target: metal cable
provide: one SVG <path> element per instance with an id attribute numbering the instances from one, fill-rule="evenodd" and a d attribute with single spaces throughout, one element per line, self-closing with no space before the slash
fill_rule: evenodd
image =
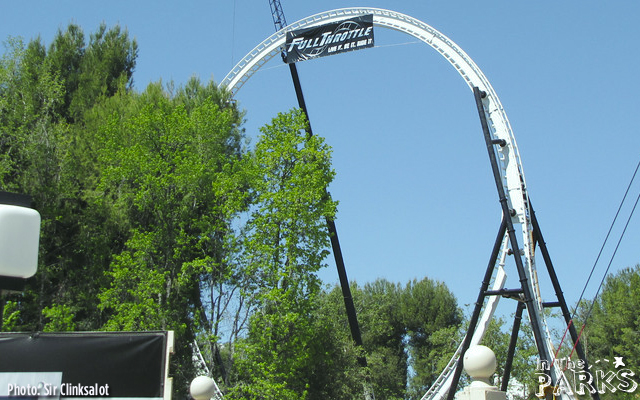
<path id="1" fill-rule="evenodd" d="M 611 233 L 616 222 L 620 212 L 626 200 L 627 196 L 634 181 L 638 171 L 640 168 L 640 160 L 637 165 L 627 188 L 605 238 L 597 257 L 591 270 L 588 278 L 584 286 L 573 313 L 573 317 L 577 311 L 577 307 L 582 299 L 600 258 Z M 615 257 L 615 251 L 611 260 L 596 294 L 596 298 L 599 292 L 600 288 L 609 269 L 614 255 Z M 620 238 L 620 239 L 621 240 L 624 234 L 624 230 Z M 633 213 L 633 209 L 629 218 L 629 220 Z M 628 226 L 629 221 L 628 219 L 627 224 Z M 619 240 L 618 246 L 620 242 Z M 625 230 L 626 232 L 626 225 Z M 617 252 L 617 245 L 616 250 Z M 637 205 L 637 199 L 636 202 Z M 635 211 L 635 205 L 634 208 Z"/>

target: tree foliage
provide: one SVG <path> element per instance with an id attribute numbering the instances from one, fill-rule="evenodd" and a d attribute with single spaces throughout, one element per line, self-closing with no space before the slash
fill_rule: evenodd
<path id="1" fill-rule="evenodd" d="M 640 264 L 634 267 L 624 269 L 615 274 L 607 277 L 601 293 L 595 301 L 591 316 L 587 321 L 589 350 L 597 357 L 603 357 L 624 356 L 635 371 L 640 365 L 640 350 L 637 345 L 640 340 L 640 322 L 636 311 L 640 306 Z"/>
<path id="2" fill-rule="evenodd" d="M 88 157 L 91 153 L 84 150 L 93 146 L 83 127 L 82 115 L 71 107 L 73 100 L 85 97 L 86 78 L 114 60 L 107 54 L 87 58 L 85 53 L 94 51 L 95 43 L 85 46 L 84 35 L 78 26 L 71 25 L 64 31 L 59 31 L 48 50 L 38 37 L 26 44 L 19 38 L 8 38 L 0 65 L 0 184 L 2 190 L 30 194 L 42 218 L 41 250 L 39 272 L 23 297 L 16 327 L 25 330 L 39 330 L 50 329 L 47 324 L 60 325 L 71 314 L 77 316 L 75 324 L 64 323 L 68 328 L 93 329 L 101 325 L 97 311 L 96 284 L 105 281 L 99 276 L 105 265 L 99 263 L 108 248 L 104 246 L 101 253 L 95 246 L 103 239 L 102 245 L 111 241 L 103 235 L 94 236 L 105 217 L 87 208 L 86 194 L 97 168 Z M 109 39 L 109 43 L 118 42 L 130 51 L 125 51 L 132 73 L 136 58 L 135 44 L 117 27 L 107 31 L 103 26 L 102 30 Z M 121 81 L 126 72 L 111 70 L 112 75 L 102 77 L 107 81 Z M 83 112 L 88 112 L 97 97 L 85 98 Z"/>
<path id="3" fill-rule="evenodd" d="M 242 116 L 214 84 L 203 85 L 195 79 L 172 96 L 158 84 L 152 84 L 142 93 L 133 92 L 131 84 L 138 48 L 119 27 L 97 29 L 86 45 L 83 31 L 73 24 L 58 33 L 48 49 L 37 38 L 25 45 L 20 39 L 10 38 L 0 64 L 0 190 L 31 194 L 42 221 L 38 274 L 30 280 L 24 293 L 8 298 L 5 328 L 26 331 L 48 331 L 114 329 L 121 330 L 171 329 L 177 332 L 180 344 L 176 360 L 179 390 L 184 393 L 184 385 L 192 376 L 190 340 L 208 323 L 202 302 L 200 282 L 226 268 L 229 227 L 243 205 L 244 185 L 237 171 L 244 141 L 239 126 Z"/>
<path id="4" fill-rule="evenodd" d="M 363 397 L 363 385 L 365 374 L 369 375 L 376 399 L 390 399 L 421 398 L 440 372 L 439 365 L 445 365 L 457 347 L 456 339 L 461 320 L 461 314 L 455 298 L 444 284 L 425 278 L 420 280 L 414 280 L 404 285 L 379 279 L 361 286 L 353 282 L 351 289 L 362 333 L 363 349 L 356 349 L 352 343 L 346 318 L 341 290 L 335 287 L 321 295 L 319 313 L 323 325 L 331 328 L 331 334 L 323 331 L 325 350 L 329 356 L 314 378 L 321 377 L 323 382 L 331 382 L 324 389 L 325 398 L 345 399 Z M 362 350 L 367 358 L 369 371 L 362 371 L 355 361 Z M 351 362 L 344 362 L 345 354 Z M 336 366 L 333 360 L 342 364 Z"/>
<path id="5" fill-rule="evenodd" d="M 351 340 L 340 289 L 323 288 L 317 274 L 325 265 L 329 243 L 326 220 L 335 218 L 337 205 L 325 191 L 335 175 L 331 167 L 331 149 L 320 137 L 306 135 L 307 120 L 300 109 L 279 114 L 263 128 L 255 146 L 249 150 L 242 126 L 243 114 L 225 91 L 194 78 L 181 87 L 152 83 L 139 93 L 132 88 L 138 48 L 125 29 L 102 25 L 87 38 L 81 28 L 73 24 L 59 31 L 48 48 L 39 37 L 25 44 L 20 38 L 8 38 L 0 63 L 0 190 L 30 194 L 43 219 L 38 271 L 23 293 L 6 297 L 2 329 L 14 331 L 139 330 L 175 330 L 176 348 L 171 367 L 176 397 L 186 398 L 188 382 L 197 374 L 208 371 L 221 385 L 229 398 L 258 399 L 349 399 L 363 396 L 365 380 L 370 382 L 378 399 L 420 398 L 444 367 L 458 344 L 462 317 L 455 298 L 444 284 L 425 278 L 402 284 L 381 280 L 351 286 L 361 325 L 364 346 L 358 349 Z M 618 312 L 615 331 L 589 331 L 594 352 L 633 355 L 636 327 L 628 313 Z M 594 319 L 604 319 L 622 297 L 637 295 L 612 281 L 594 311 Z M 506 338 L 498 327 L 488 338 L 500 349 Z M 357 359 L 366 355 L 369 369 L 360 368 Z M 605 340 L 611 336 L 620 342 L 614 346 Z M 205 363 L 194 362 L 194 355 Z"/>
<path id="6" fill-rule="evenodd" d="M 306 116 L 299 109 L 292 112 L 279 114 L 272 123 L 261 129 L 262 134 L 255 148 L 247 158 L 247 170 L 251 178 L 251 209 L 249 219 L 244 227 L 243 250 L 242 257 L 247 273 L 252 279 L 245 291 L 251 291 L 255 309 L 246 339 L 239 344 L 239 356 L 236 361 L 242 383 L 231 393 L 239 398 L 297 398 L 304 398 L 308 393 L 308 374 L 319 354 L 313 354 L 320 349 L 315 345 L 313 313 L 320 286 L 316 272 L 321 268 L 328 253 L 329 238 L 325 220 L 334 217 L 336 204 L 330 200 L 325 190 L 334 175 L 330 162 L 330 149 L 319 136 L 308 137 L 305 132 Z"/>
<path id="7" fill-rule="evenodd" d="M 634 267 L 625 268 L 614 274 L 608 275 L 600 293 L 594 301 L 584 301 L 579 304 L 577 323 L 585 326 L 581 339 L 582 343 L 586 346 L 588 359 L 592 366 L 597 361 L 600 368 L 616 371 L 612 361 L 621 356 L 624 367 L 635 373 L 634 382 L 638 382 L 637 377 L 640 370 L 640 349 L 638 345 L 640 338 L 640 319 L 637 311 L 640 306 L 640 263 Z M 625 399 L 637 398 L 637 393 L 628 393 L 619 390 L 615 392 L 608 390 L 601 397 L 607 399 Z M 612 384 L 617 385 L 619 381 L 614 380 Z"/>

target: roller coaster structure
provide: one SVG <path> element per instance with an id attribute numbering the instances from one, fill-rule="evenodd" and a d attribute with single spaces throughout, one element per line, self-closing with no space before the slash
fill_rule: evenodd
<path id="1" fill-rule="evenodd" d="M 357 7 L 332 10 L 309 16 L 284 27 L 261 42 L 235 65 L 219 85 L 235 95 L 251 76 L 273 57 L 281 53 L 286 40 L 286 32 L 340 21 L 348 18 L 372 14 L 374 26 L 391 29 L 408 34 L 427 44 L 441 54 L 460 74 L 474 94 L 500 200 L 503 217 L 489 263 L 465 338 L 445 369 L 422 399 L 452 399 L 461 373 L 461 360 L 467 348 L 480 342 L 496 309 L 500 297 L 511 297 L 519 301 L 518 314 L 526 307 L 540 359 L 551 360 L 551 374 L 554 384 L 566 379 L 558 365 L 553 365 L 554 355 L 554 346 L 543 310 L 546 305 L 560 306 L 574 343 L 579 340 L 571 322 L 571 318 L 529 199 L 517 145 L 505 111 L 496 93 L 481 70 L 465 52 L 450 39 L 429 25 L 412 17 L 393 11 L 375 8 Z M 535 259 L 536 244 L 540 247 L 558 302 L 543 303 L 539 285 Z M 513 256 L 522 288 L 513 290 L 504 289 L 506 278 L 504 266 L 508 256 Z M 585 354 L 577 342 L 578 356 L 584 360 Z M 563 400 L 572 399 L 572 395 L 561 393 Z M 509 357 L 513 357 L 513 339 Z M 508 383 L 503 380 L 503 391 Z M 517 331 L 514 327 L 514 338 Z"/>

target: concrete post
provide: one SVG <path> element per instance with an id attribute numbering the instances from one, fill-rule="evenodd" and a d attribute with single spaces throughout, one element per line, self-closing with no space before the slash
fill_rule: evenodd
<path id="1" fill-rule="evenodd" d="M 494 352 L 486 346 L 478 345 L 469 348 L 465 353 L 463 361 L 464 370 L 470 376 L 472 380 L 471 384 L 455 395 L 456 400 L 506 400 L 506 392 L 500 391 L 497 387 L 492 385 L 490 378 L 494 374 L 496 367 L 496 358 Z"/>

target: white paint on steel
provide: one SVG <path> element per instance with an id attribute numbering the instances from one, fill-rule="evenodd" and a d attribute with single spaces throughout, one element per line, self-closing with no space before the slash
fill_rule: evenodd
<path id="1" fill-rule="evenodd" d="M 450 39 L 429 25 L 412 17 L 393 11 L 374 8 L 359 7 L 332 10 L 310 16 L 294 23 L 273 34 L 259 44 L 237 63 L 220 84 L 234 95 L 250 77 L 268 61 L 275 56 L 280 54 L 286 39 L 286 32 L 303 28 L 307 28 L 338 21 L 351 17 L 373 14 L 373 25 L 406 33 L 424 42 L 440 53 L 459 73 L 471 90 L 475 86 L 487 94 L 483 102 L 492 139 L 504 140 L 506 146 L 496 146 L 501 176 L 509 207 L 513 212 L 512 219 L 521 229 L 523 247 L 521 251 L 531 291 L 535 295 L 534 307 L 542 328 L 546 332 L 545 351 L 549 360 L 553 359 L 553 346 L 546 321 L 542 309 L 542 304 L 535 265 L 534 246 L 527 191 L 519 154 L 514 136 L 505 112 L 496 93 L 483 73 L 468 55 Z M 432 388 L 422 399 L 443 399 L 450 385 L 450 379 L 438 379 Z M 490 319 L 497 304 L 498 297 L 494 296 L 495 300 L 483 311 L 482 322 Z M 480 324 L 474 336 L 482 337 L 486 328 L 486 324 Z M 449 368 L 442 373 L 451 372 Z M 452 361 L 457 362 L 456 355 Z"/>

